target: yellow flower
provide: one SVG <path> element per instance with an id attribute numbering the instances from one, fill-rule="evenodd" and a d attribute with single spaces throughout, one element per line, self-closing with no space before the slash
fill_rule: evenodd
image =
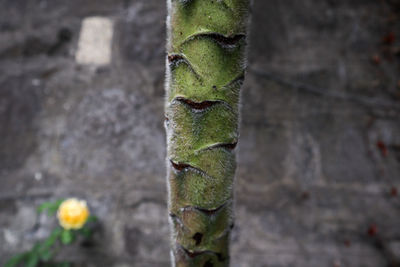
<path id="1" fill-rule="evenodd" d="M 89 210 L 85 201 L 74 198 L 70 198 L 62 202 L 58 210 L 57 215 L 60 224 L 63 228 L 67 230 L 72 229 L 79 229 L 83 227 L 87 220 L 90 214 Z"/>

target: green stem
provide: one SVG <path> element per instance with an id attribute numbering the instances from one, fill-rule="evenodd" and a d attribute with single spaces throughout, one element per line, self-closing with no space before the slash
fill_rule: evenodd
<path id="1" fill-rule="evenodd" d="M 233 214 L 232 209 L 234 176 L 236 166 L 234 150 L 238 141 L 239 105 L 240 88 L 244 80 L 246 33 L 250 0 L 168 0 L 168 26 L 166 105 L 165 109 L 167 140 L 169 208 L 172 236 L 172 244 L 173 266 L 197 266 L 206 267 L 229 266 L 229 245 L 230 233 L 233 226 Z"/>

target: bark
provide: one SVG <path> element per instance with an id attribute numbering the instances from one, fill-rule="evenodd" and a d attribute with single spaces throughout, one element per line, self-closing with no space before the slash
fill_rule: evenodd
<path id="1" fill-rule="evenodd" d="M 244 80 L 246 35 L 249 6 L 249 0 L 168 0 L 168 16 L 167 73 L 165 119 L 168 146 L 167 151 L 169 209 L 172 237 L 172 266 L 196 266 L 213 267 L 229 265 L 229 247 L 230 233 L 233 226 L 233 187 L 236 164 L 234 151 L 238 141 L 239 103 L 240 88 Z"/>

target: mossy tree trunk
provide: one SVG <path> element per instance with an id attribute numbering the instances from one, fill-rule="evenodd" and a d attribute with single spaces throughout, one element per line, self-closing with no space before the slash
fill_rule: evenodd
<path id="1" fill-rule="evenodd" d="M 168 144 L 167 153 L 169 201 L 169 212 L 172 231 L 172 256 L 173 266 L 190 266 L 213 267 L 229 265 L 229 247 L 230 233 L 233 226 L 233 184 L 236 165 L 234 152 L 238 139 L 239 107 L 240 88 L 244 79 L 246 34 L 250 0 L 168 0 L 168 24 L 166 105 L 165 109 L 167 140 Z"/>

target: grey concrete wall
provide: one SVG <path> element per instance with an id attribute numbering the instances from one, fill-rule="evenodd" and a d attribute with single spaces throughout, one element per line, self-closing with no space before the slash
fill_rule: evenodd
<path id="1" fill-rule="evenodd" d="M 400 2 L 395 0 L 254 0 L 249 52 L 249 68 L 242 94 L 242 119 L 236 187 L 236 221 L 232 244 L 232 267 L 284 267 L 358 267 L 400 266 L 400 199 L 396 192 L 400 187 Z M 163 0 L 0 0 L 0 266 L 13 253 L 27 249 L 37 240 L 43 239 L 56 222 L 35 214 L 35 207 L 42 202 L 63 197 L 75 196 L 87 199 L 93 213 L 100 217 L 101 224 L 93 242 L 68 249 L 60 257 L 72 260 L 79 266 L 169 266 L 169 236 L 166 211 L 165 144 L 163 121 L 165 19 L 166 8 Z M 91 16 L 105 16 L 115 21 L 111 65 L 95 68 L 76 64 L 75 56 L 82 19 Z"/>

